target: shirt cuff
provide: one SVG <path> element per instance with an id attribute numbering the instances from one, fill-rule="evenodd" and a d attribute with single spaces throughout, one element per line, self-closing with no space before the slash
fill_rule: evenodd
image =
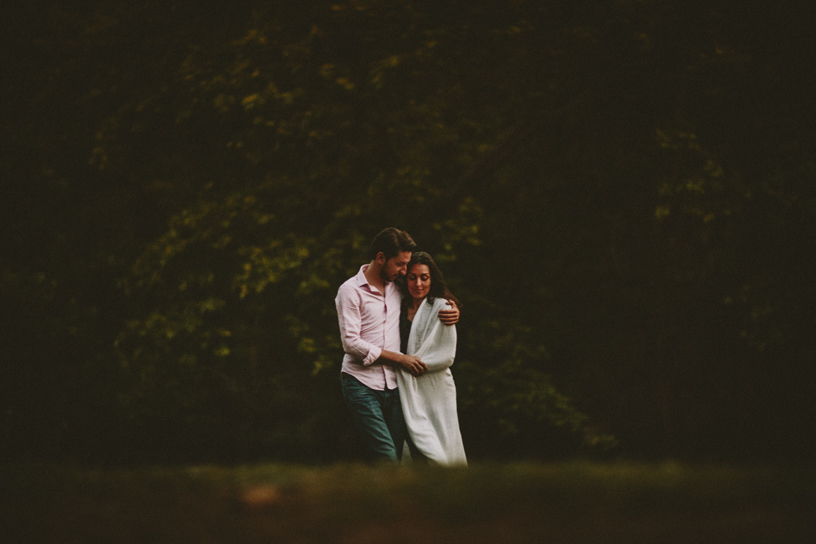
<path id="1" fill-rule="evenodd" d="M 363 366 L 368 366 L 374 363 L 380 356 L 382 352 L 382 348 L 375 346 L 371 346 L 367 355 L 362 362 Z"/>

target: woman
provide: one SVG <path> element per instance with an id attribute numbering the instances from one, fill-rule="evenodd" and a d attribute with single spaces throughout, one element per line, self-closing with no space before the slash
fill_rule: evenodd
<path id="1" fill-rule="evenodd" d="M 409 435 L 414 445 L 431 463 L 443 465 L 466 465 L 467 463 L 458 422 L 456 403 L 456 389 L 449 366 L 453 364 L 456 348 L 456 331 L 454 326 L 443 326 L 438 317 L 439 309 L 445 309 L 449 300 L 458 305 L 458 301 L 448 290 L 442 275 L 432 258 L 426 252 L 415 252 L 407 266 L 407 272 L 402 287 L 404 292 L 400 326 L 403 353 L 416 356 L 428 366 L 428 372 L 416 377 L 400 369 L 397 373 L 401 402 Z"/>

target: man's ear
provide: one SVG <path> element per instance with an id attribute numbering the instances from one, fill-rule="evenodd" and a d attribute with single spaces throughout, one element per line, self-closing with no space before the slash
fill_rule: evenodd
<path id="1" fill-rule="evenodd" d="M 383 252 L 378 252 L 375 258 L 375 260 L 378 264 L 383 265 L 385 264 L 387 260 Z"/>

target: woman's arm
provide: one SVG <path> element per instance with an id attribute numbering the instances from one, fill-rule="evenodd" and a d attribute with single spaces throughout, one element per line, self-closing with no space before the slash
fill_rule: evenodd
<path id="1" fill-rule="evenodd" d="M 447 301 L 443 299 L 437 299 L 431 307 L 426 300 L 415 316 L 409 341 L 408 351 L 423 361 L 428 366 L 428 372 L 436 372 L 447 369 L 453 364 L 455 355 L 457 336 L 455 327 L 442 325 L 439 311 L 447 306 Z"/>

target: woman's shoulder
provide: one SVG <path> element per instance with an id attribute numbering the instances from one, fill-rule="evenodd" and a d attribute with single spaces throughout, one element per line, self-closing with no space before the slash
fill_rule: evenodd
<path id="1" fill-rule="evenodd" d="M 448 300 L 443 297 L 433 299 L 435 300 L 431 304 L 426 297 L 424 302 L 430 310 L 434 310 L 438 312 L 439 310 L 450 309 Z"/>

